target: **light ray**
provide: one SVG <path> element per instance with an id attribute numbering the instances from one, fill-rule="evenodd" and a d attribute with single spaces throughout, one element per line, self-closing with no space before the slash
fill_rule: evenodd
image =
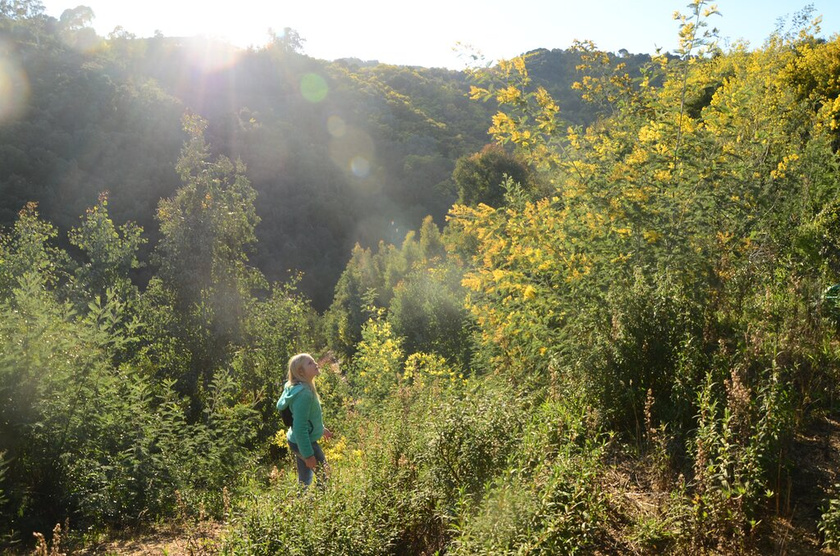
<path id="1" fill-rule="evenodd" d="M 0 61 L 0 123 L 11 121 L 21 116 L 25 110 L 29 96 L 30 90 L 28 77 L 15 60 L 7 56 L 1 56 Z M 0 47 L 0 52 L 6 50 Z"/>

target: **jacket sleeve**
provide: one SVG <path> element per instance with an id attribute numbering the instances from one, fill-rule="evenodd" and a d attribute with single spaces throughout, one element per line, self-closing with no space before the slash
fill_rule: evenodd
<path id="1" fill-rule="evenodd" d="M 304 459 L 314 455 L 314 451 L 311 439 L 312 426 L 310 419 L 311 405 L 316 402 L 314 396 L 308 389 L 304 388 L 293 400 L 291 404 L 291 410 L 293 417 L 293 422 L 292 429 L 294 437 L 301 455 Z"/>

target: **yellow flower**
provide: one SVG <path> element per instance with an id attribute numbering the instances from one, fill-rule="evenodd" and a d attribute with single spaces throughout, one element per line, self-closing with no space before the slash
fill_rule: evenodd
<path id="1" fill-rule="evenodd" d="M 513 60 L 514 66 L 519 73 L 523 74 L 527 74 L 524 57 L 519 56 Z"/>
<path id="2" fill-rule="evenodd" d="M 643 143 L 648 142 L 655 142 L 659 140 L 661 136 L 661 133 L 656 124 L 652 123 L 649 125 L 643 126 L 640 130 L 638 134 L 639 141 Z"/>
<path id="3" fill-rule="evenodd" d="M 496 96 L 498 102 L 503 104 L 506 103 L 514 103 L 520 100 L 522 95 L 520 90 L 513 86 L 510 86 L 503 89 L 498 90 Z"/>
<path id="4" fill-rule="evenodd" d="M 670 181 L 671 177 L 671 172 L 667 170 L 656 170 L 654 173 L 654 178 L 658 181 L 662 182 L 666 182 Z"/>
<path id="5" fill-rule="evenodd" d="M 775 179 L 784 178 L 791 164 L 795 162 L 800 158 L 796 153 L 789 155 L 784 157 L 782 161 L 777 164 L 777 169 L 771 171 L 771 177 Z"/>
<path id="6" fill-rule="evenodd" d="M 649 231 L 644 231 L 642 235 L 643 235 L 644 239 L 649 243 L 654 243 L 658 241 L 658 240 L 662 238 L 662 234 L 654 230 Z"/>

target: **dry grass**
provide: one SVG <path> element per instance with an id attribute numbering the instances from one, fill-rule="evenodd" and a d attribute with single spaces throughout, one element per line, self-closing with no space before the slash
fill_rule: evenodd
<path id="1" fill-rule="evenodd" d="M 165 526 L 119 539 L 114 539 L 100 545 L 84 553 L 91 555 L 150 556 L 159 556 L 163 555 L 172 556 L 204 556 L 218 553 L 219 543 L 225 529 L 225 524 L 208 521 L 196 524 L 186 530 L 180 525 Z"/>
<path id="2" fill-rule="evenodd" d="M 780 470 L 775 499 L 771 499 L 756 533 L 759 538 L 735 551 L 723 548 L 709 554 L 732 555 L 754 555 L 801 556 L 825 555 L 840 556 L 840 551 L 824 549 L 817 527 L 825 498 L 832 492 L 832 485 L 840 483 L 840 421 L 824 417 L 815 421 L 806 432 L 796 438 L 790 451 L 791 463 L 789 471 Z M 679 490 L 679 476 L 666 476 L 656 462 L 646 457 L 634 458 L 621 457 L 619 449 L 614 455 L 604 476 L 604 487 L 610 494 L 610 504 L 613 514 L 609 528 L 614 544 L 603 554 L 691 554 L 691 550 L 681 552 L 679 547 L 686 541 L 668 537 L 672 533 L 685 534 L 680 528 L 678 509 L 672 493 Z"/>

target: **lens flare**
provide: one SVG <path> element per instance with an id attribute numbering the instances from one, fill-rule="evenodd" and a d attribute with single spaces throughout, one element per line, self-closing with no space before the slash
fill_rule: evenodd
<path id="1" fill-rule="evenodd" d="M 327 129 L 329 133 L 332 137 L 339 138 L 345 135 L 347 128 L 345 121 L 341 117 L 333 115 L 329 117 L 327 121 Z"/>
<path id="2" fill-rule="evenodd" d="M 361 192 L 374 193 L 382 189 L 382 184 L 377 175 L 375 145 L 371 137 L 366 132 L 352 126 L 344 126 L 339 136 L 332 137 L 329 147 L 330 160 L 349 178 L 348 183 Z"/>
<path id="3" fill-rule="evenodd" d="M 29 95 L 29 83 L 26 75 L 16 63 L 6 58 L 0 58 L 0 123 L 7 122 L 21 115 L 25 109 Z"/>
<path id="4" fill-rule="evenodd" d="M 369 169 L 371 161 L 374 159 L 374 144 L 370 136 L 363 131 L 353 127 L 347 127 L 341 135 L 332 139 L 329 146 L 330 156 L 333 162 L 340 168 L 346 171 L 348 170 L 353 171 L 353 161 L 357 159 L 362 159 L 366 161 Z"/>
<path id="5" fill-rule="evenodd" d="M 199 69 L 205 73 L 212 73 L 233 67 L 242 55 L 242 51 L 228 44 L 221 40 L 210 37 L 193 37 L 195 38 L 184 39 L 191 65 Z"/>
<path id="6" fill-rule="evenodd" d="M 364 178 L 369 176 L 370 172 L 370 162 L 365 158 L 361 156 L 355 156 L 350 162 L 350 167 L 351 171 L 356 177 L 360 178 Z"/>
<path id="7" fill-rule="evenodd" d="M 328 87 L 325 80 L 319 75 L 310 73 L 303 76 L 301 80 L 300 90 L 303 97 L 309 102 L 316 103 L 323 101 L 326 97 L 328 93 Z"/>

